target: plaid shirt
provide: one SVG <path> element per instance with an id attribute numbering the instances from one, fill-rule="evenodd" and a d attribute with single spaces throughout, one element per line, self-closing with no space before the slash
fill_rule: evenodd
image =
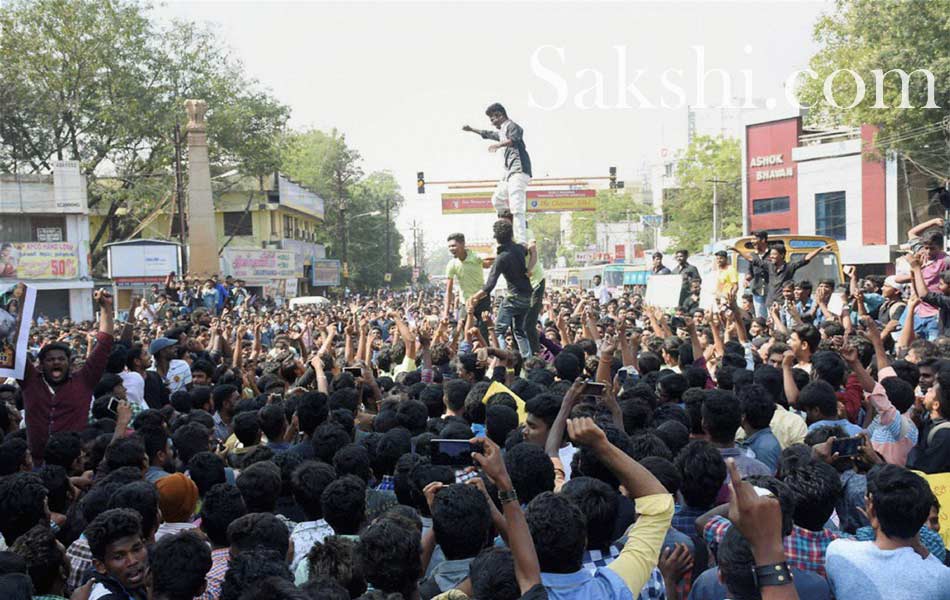
<path id="1" fill-rule="evenodd" d="M 196 598 L 196 600 L 218 600 L 226 573 L 229 567 L 230 559 L 229 548 L 221 548 L 212 550 L 211 554 L 212 560 L 212 565 L 206 576 L 206 591 L 201 595 Z"/>
<path id="2" fill-rule="evenodd" d="M 81 536 L 69 546 L 66 552 L 67 559 L 70 563 L 70 573 L 66 581 L 64 592 L 67 596 L 72 594 L 74 590 L 82 586 L 84 582 L 86 573 L 92 566 L 92 554 L 85 536 Z"/>
<path id="3" fill-rule="evenodd" d="M 598 550 L 589 550 L 585 551 L 582 562 L 582 568 L 586 570 L 593 575 L 598 568 L 607 566 L 620 555 L 624 546 L 623 540 L 611 544 L 606 552 Z M 654 568 L 647 582 L 639 593 L 638 600 L 666 600 L 665 587 L 662 575 L 658 568 Z"/>
<path id="4" fill-rule="evenodd" d="M 676 504 L 675 511 L 672 520 L 672 527 L 691 537 L 696 538 L 697 534 L 695 524 L 695 520 L 709 510 L 707 509 L 695 508 L 685 505 Z"/>
<path id="5" fill-rule="evenodd" d="M 808 530 L 793 524 L 791 533 L 783 539 L 787 562 L 790 567 L 802 570 L 815 572 L 826 578 L 825 565 L 825 556 L 828 545 L 837 538 L 854 539 L 854 536 L 825 528 L 818 532 Z M 704 526 L 704 536 L 707 543 L 712 547 L 718 546 L 727 531 L 733 524 L 727 519 L 720 516 L 715 516 Z"/>

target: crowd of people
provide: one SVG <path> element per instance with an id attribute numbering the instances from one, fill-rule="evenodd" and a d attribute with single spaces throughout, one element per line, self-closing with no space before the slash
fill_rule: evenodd
<path id="1" fill-rule="evenodd" d="M 519 217 L 503 210 L 493 229 L 498 253 L 487 262 L 466 248 L 463 234 L 450 235 L 446 288 L 333 298 L 327 305 L 284 308 L 250 294 L 237 281 L 201 280 L 200 297 L 169 281 L 123 321 L 115 322 L 112 295 L 96 291 L 97 323 L 47 320 L 31 329 L 32 358 L 22 379 L 0 385 L 0 596 L 6 599 L 159 600 L 526 599 L 945 599 L 950 597 L 950 571 L 935 482 L 950 473 L 950 337 L 950 270 L 939 233 L 926 232 L 905 276 L 859 278 L 853 269 L 846 287 L 794 278 L 800 263 L 785 263 L 785 249 L 761 233 L 749 273 L 717 277 L 718 301 L 701 308 L 698 275 L 682 250 L 671 273 L 683 275 L 680 306 L 666 310 L 646 305 L 639 290 L 549 289 L 529 230 L 516 225 Z M 495 114 L 493 126 L 514 133 L 504 114 Z"/>

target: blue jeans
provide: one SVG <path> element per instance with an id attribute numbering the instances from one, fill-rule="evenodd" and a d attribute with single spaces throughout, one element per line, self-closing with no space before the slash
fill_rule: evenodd
<path id="1" fill-rule="evenodd" d="M 537 354 L 540 349 L 538 325 L 538 319 L 543 306 L 546 283 L 544 279 L 534 289 L 532 294 L 530 307 L 525 319 L 524 325 L 532 354 Z"/>
<path id="2" fill-rule="evenodd" d="M 755 317 L 767 318 L 767 314 L 768 308 L 766 305 L 766 296 L 754 295 L 753 293 L 753 304 L 755 313 Z"/>
<path id="3" fill-rule="evenodd" d="M 928 317 L 921 317 L 915 314 L 914 319 L 914 333 L 917 338 L 932 341 L 938 337 L 940 332 L 939 327 L 939 315 L 935 315 Z M 900 322 L 902 329 L 906 321 L 907 311 L 902 314 Z"/>
<path id="4" fill-rule="evenodd" d="M 522 357 L 527 358 L 531 356 L 531 348 L 524 327 L 526 317 L 531 306 L 531 298 L 527 296 L 508 296 L 501 302 L 495 322 L 495 331 L 499 344 L 502 349 L 506 348 L 505 335 L 510 327 L 513 331 L 513 335 Z"/>

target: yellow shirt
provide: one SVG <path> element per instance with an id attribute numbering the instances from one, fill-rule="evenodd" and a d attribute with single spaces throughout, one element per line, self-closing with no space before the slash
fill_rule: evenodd
<path id="1" fill-rule="evenodd" d="M 482 265 L 482 261 L 472 250 L 466 250 L 467 253 L 464 261 L 453 257 L 449 261 L 446 267 L 446 278 L 451 279 L 453 278 L 457 280 L 458 288 L 462 301 L 466 300 L 483 288 L 484 284 L 484 277 Z"/>
<path id="2" fill-rule="evenodd" d="M 770 423 L 770 429 L 783 449 L 797 443 L 802 443 L 807 433 L 807 425 L 804 419 L 798 415 L 789 411 L 780 405 L 776 405 L 774 413 Z M 746 435 L 741 427 L 737 432 L 736 439 L 739 440 L 745 439 Z"/>
<path id="3" fill-rule="evenodd" d="M 663 542 L 670 525 L 674 511 L 672 494 L 654 494 L 636 499 L 636 511 L 639 516 L 634 524 L 626 531 L 627 541 L 620 554 L 608 567 L 624 580 L 630 590 L 641 590 L 648 580 L 657 564 Z"/>
<path id="4" fill-rule="evenodd" d="M 721 269 L 717 271 L 717 284 L 716 293 L 722 295 L 723 295 L 738 285 L 738 274 L 734 266 L 730 266 L 725 269 Z"/>

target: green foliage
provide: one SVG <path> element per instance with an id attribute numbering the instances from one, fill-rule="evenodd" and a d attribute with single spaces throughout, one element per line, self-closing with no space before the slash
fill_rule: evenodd
<path id="1" fill-rule="evenodd" d="M 652 209 L 639 201 L 632 190 L 608 190 L 598 190 L 596 200 L 596 210 L 592 212 L 575 212 L 572 217 L 571 242 L 574 248 L 581 249 L 596 243 L 596 223 L 613 223 L 631 220 L 638 221 L 640 216 L 652 213 Z"/>
<path id="2" fill-rule="evenodd" d="M 558 249 L 562 246 L 560 220 L 560 213 L 532 214 L 528 219 L 528 226 L 536 239 L 539 259 L 544 267 L 550 268 L 556 265 L 556 261 L 558 254 Z"/>
<path id="3" fill-rule="evenodd" d="M 675 171 L 680 189 L 664 201 L 664 210 L 667 223 L 662 233 L 672 238 L 677 248 L 685 248 L 693 252 L 700 251 L 705 243 L 709 243 L 712 235 L 712 216 L 713 180 L 726 181 L 717 185 L 720 213 L 720 239 L 740 236 L 742 232 L 741 209 L 741 152 L 738 140 L 719 137 L 697 136 L 684 151 L 679 154 Z"/>
<path id="4" fill-rule="evenodd" d="M 944 1 L 924 2 L 882 2 L 874 0 L 838 0 L 835 11 L 821 18 L 815 25 L 814 37 L 821 48 L 809 64 L 819 77 L 800 79 L 799 96 L 803 105 L 814 105 L 808 113 L 811 125 L 845 125 L 855 127 L 864 124 L 877 125 L 880 129 L 876 142 L 880 149 L 898 151 L 925 169 L 947 173 L 948 151 L 940 121 L 950 115 L 950 55 L 947 51 L 947 41 L 950 37 L 950 3 Z M 875 68 L 884 73 L 896 68 L 911 73 L 917 69 L 927 69 L 935 75 L 934 103 L 941 108 L 924 108 L 928 101 L 928 83 L 924 74 L 916 73 L 909 79 L 907 107 L 901 108 L 901 80 L 898 72 L 884 76 L 882 103 L 877 108 Z M 823 83 L 835 70 L 852 69 L 865 83 L 865 97 L 853 108 L 844 108 L 856 99 L 857 83 L 848 73 L 839 73 L 832 82 L 833 98 L 840 107 L 836 107 L 824 96 Z"/>
<path id="5" fill-rule="evenodd" d="M 359 152 L 346 145 L 345 137 L 334 130 L 328 134 L 317 130 L 289 133 L 284 142 L 282 156 L 284 173 L 318 192 L 334 208 L 326 213 L 325 227 L 319 233 L 319 242 L 326 244 L 329 255 L 342 259 L 345 255 L 350 271 L 349 286 L 361 289 L 372 289 L 385 286 L 384 277 L 386 270 L 386 206 L 389 201 L 390 266 L 393 274 L 392 286 L 404 285 L 410 278 L 412 272 L 399 268 L 402 237 L 395 225 L 396 217 L 405 200 L 393 175 L 389 171 L 375 172 L 363 177 Z M 341 214 L 345 215 L 347 244 L 344 251 Z"/>
<path id="6" fill-rule="evenodd" d="M 53 160 L 78 160 L 87 176 L 91 208 L 102 202 L 108 203 L 110 235 L 100 230 L 93 240 L 94 261 L 103 254 L 95 249 L 103 240 L 123 238 L 174 189 L 174 126 L 186 123 L 184 100 L 194 98 L 206 100 L 210 156 L 215 172 L 238 168 L 246 175 L 260 176 L 272 173 L 280 163 L 278 143 L 290 110 L 260 88 L 211 31 L 196 24 L 176 22 L 164 28 L 150 18 L 150 6 L 134 0 L 11 0 L 0 4 L 0 171 L 49 172 Z"/>

